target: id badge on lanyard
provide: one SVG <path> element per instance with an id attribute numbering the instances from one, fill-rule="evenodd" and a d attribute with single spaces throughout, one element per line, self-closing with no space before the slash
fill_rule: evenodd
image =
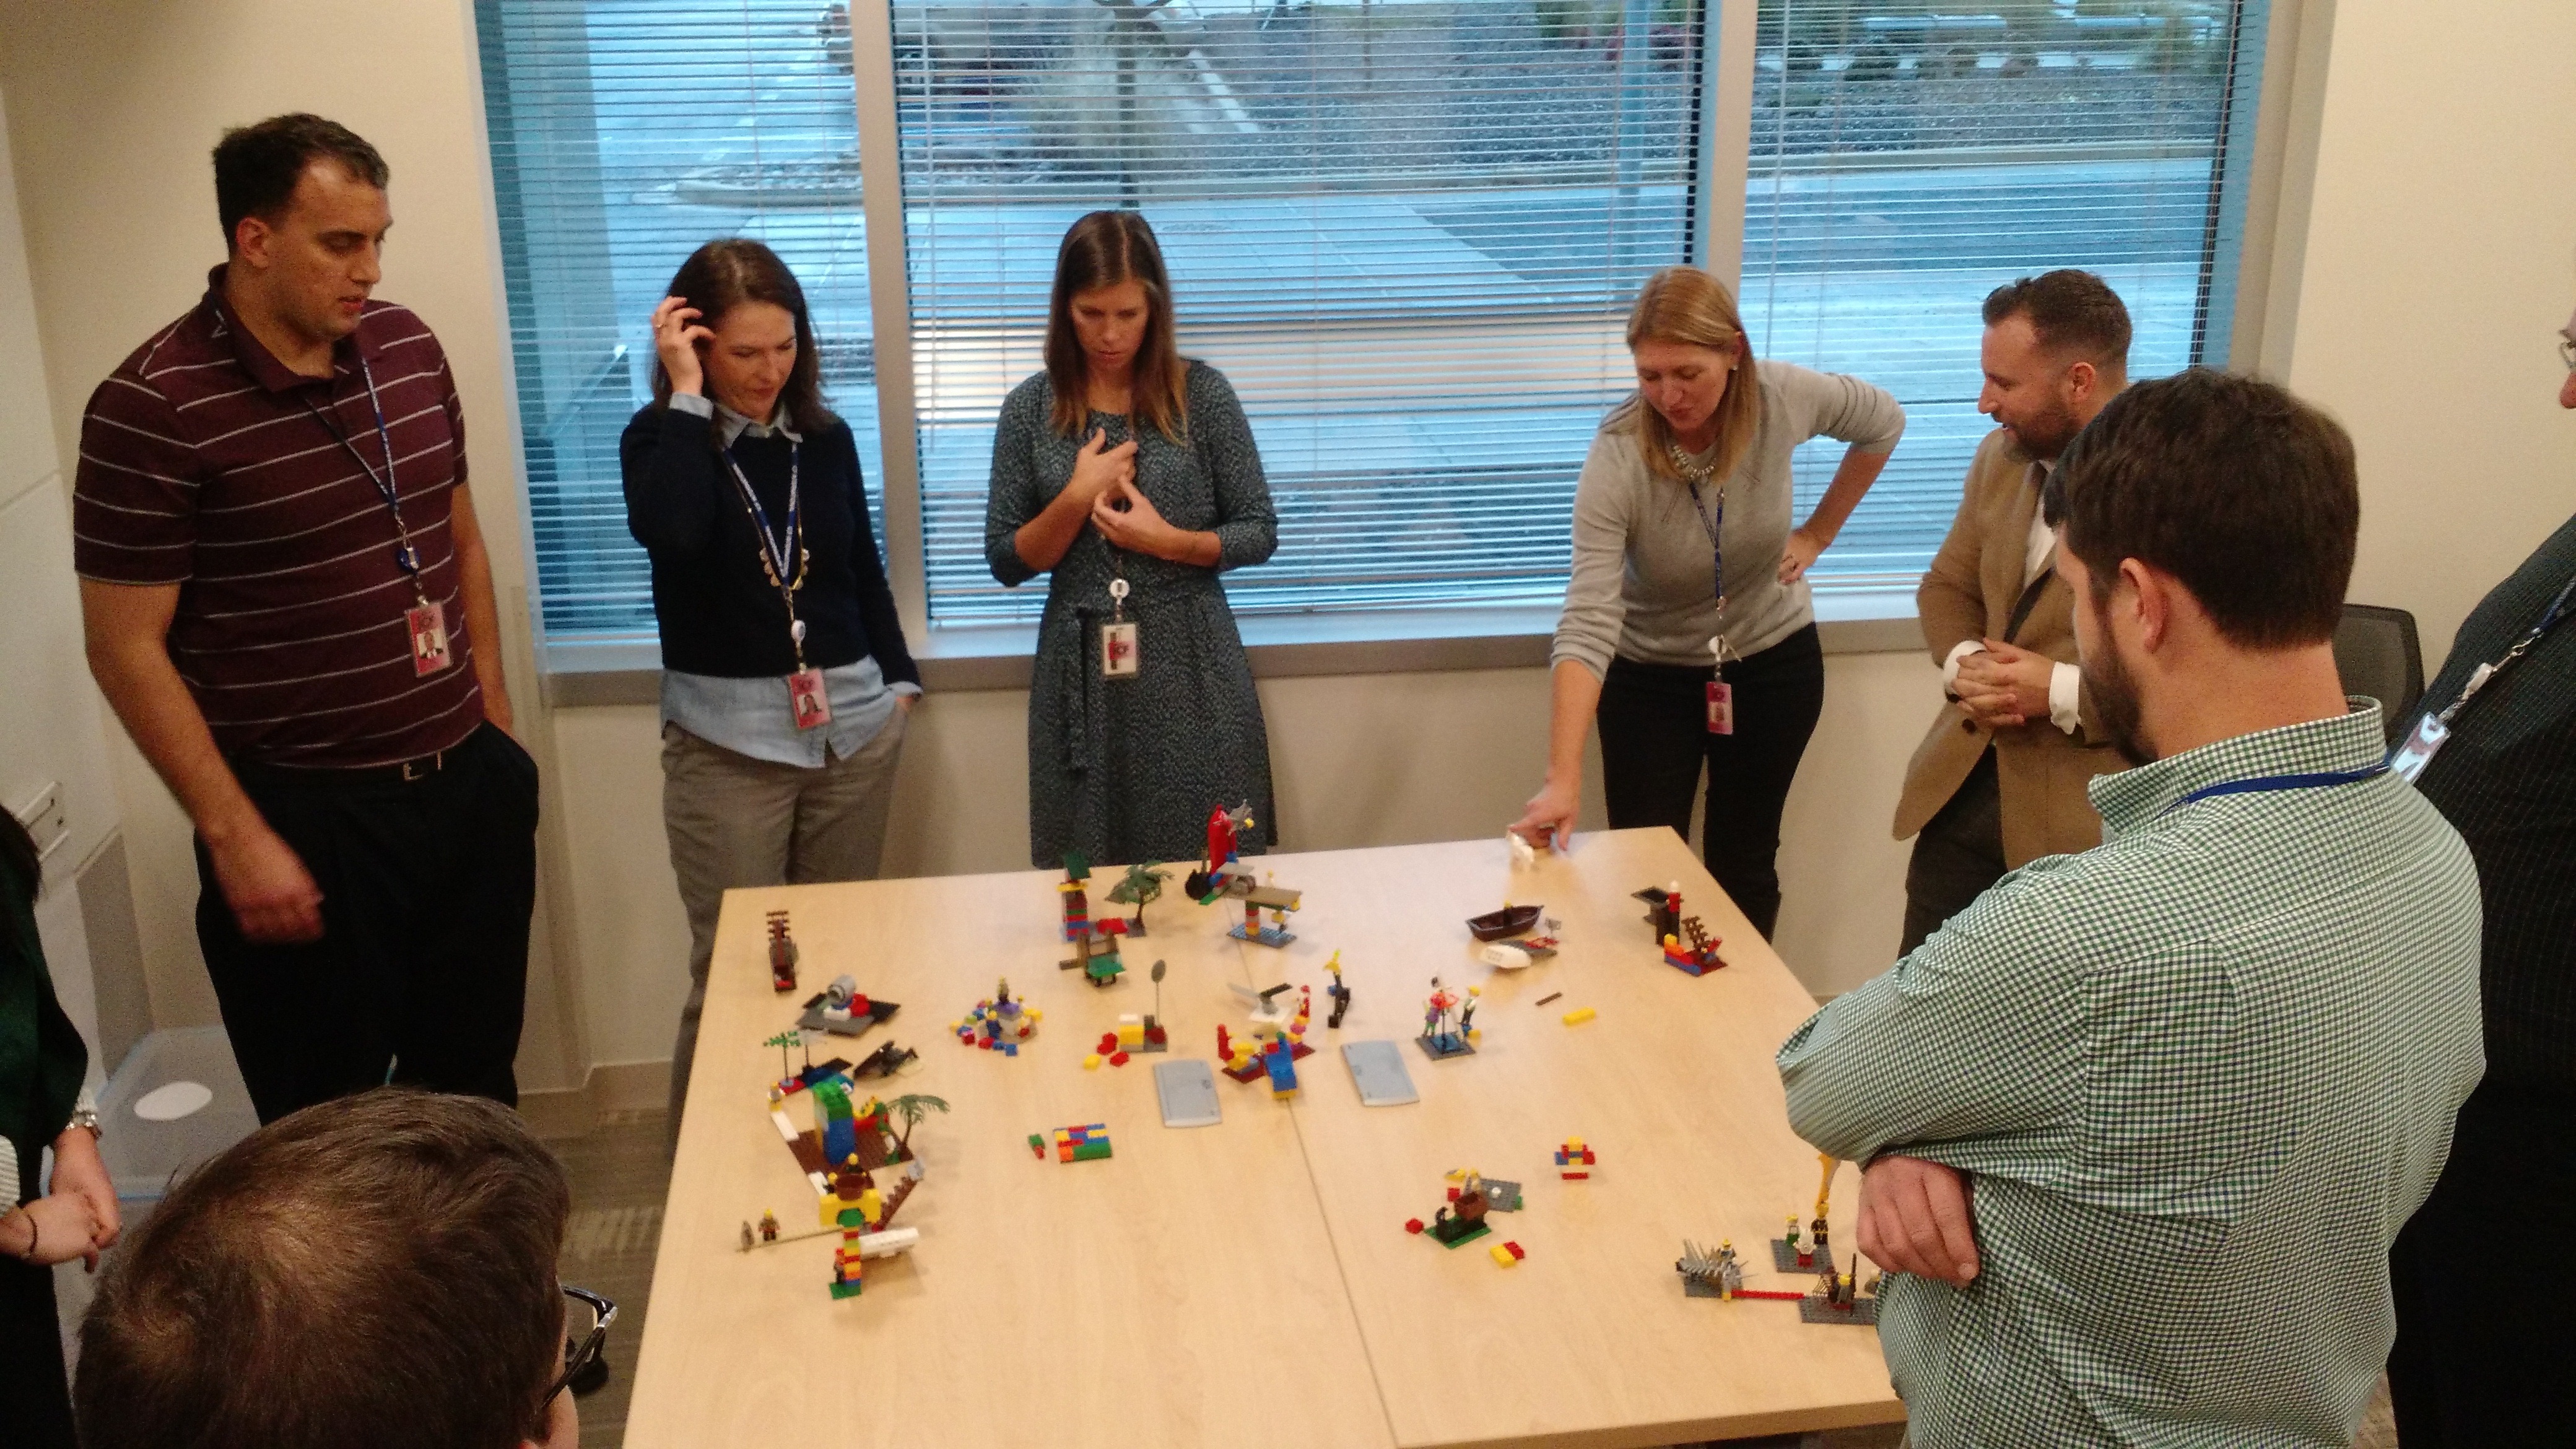
<path id="1" fill-rule="evenodd" d="M 1723 679 L 1722 672 L 1727 648 L 1724 636 L 1720 634 L 1711 638 L 1709 644 L 1718 671 L 1706 685 L 1707 732 L 1717 735 L 1732 735 L 1736 729 L 1731 684 Z"/>
<path id="2" fill-rule="evenodd" d="M 425 598 L 405 613 L 416 677 L 440 672 L 452 666 L 453 660 L 442 604 Z"/>
<path id="3" fill-rule="evenodd" d="M 1100 666 L 1103 677 L 1109 679 L 1136 678 L 1141 666 L 1138 624 L 1123 619 L 1123 602 L 1130 592 L 1128 581 L 1119 576 L 1111 581 L 1109 588 L 1113 601 L 1113 617 L 1102 624 L 1100 639 Z"/>

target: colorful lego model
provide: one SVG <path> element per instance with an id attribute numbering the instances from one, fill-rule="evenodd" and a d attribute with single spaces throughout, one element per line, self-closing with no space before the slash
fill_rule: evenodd
<path id="1" fill-rule="evenodd" d="M 1510 1268 L 1526 1257 L 1525 1251 L 1515 1242 L 1508 1240 L 1491 1246 L 1487 1251 L 1499 1267 Z"/>
<path id="2" fill-rule="evenodd" d="M 1674 1263 L 1687 1296 L 1732 1299 L 1744 1290 L 1743 1272 L 1730 1240 L 1723 1241 L 1714 1253 L 1686 1239 L 1683 1244 L 1683 1256 Z"/>
<path id="3" fill-rule="evenodd" d="M 1058 1160 L 1063 1163 L 1111 1158 L 1112 1144 L 1105 1123 L 1056 1128 L 1051 1136 Z M 1028 1140 L 1034 1152 L 1043 1160 L 1046 1137 L 1033 1133 Z"/>
<path id="4" fill-rule="evenodd" d="M 1168 1030 L 1159 1020 L 1159 989 L 1167 970 L 1167 963 L 1158 959 L 1150 969 L 1149 976 L 1155 985 L 1157 1013 L 1122 1014 L 1115 1029 L 1102 1035 L 1096 1055 L 1106 1059 L 1112 1066 L 1123 1066 L 1132 1054 L 1164 1053 L 1169 1050 Z M 1093 1065 L 1087 1058 L 1086 1066 Z"/>
<path id="5" fill-rule="evenodd" d="M 1090 926 L 1074 939 L 1076 955 L 1059 962 L 1060 969 L 1080 969 L 1089 984 L 1096 988 L 1108 986 L 1118 979 L 1125 969 L 1119 955 L 1119 940 L 1125 934 L 1126 922 L 1116 917 Z"/>
<path id="6" fill-rule="evenodd" d="M 1447 1173 L 1445 1180 L 1462 1187 L 1471 1182 L 1479 1183 L 1489 1212 L 1517 1212 L 1523 1207 L 1523 1195 L 1521 1183 L 1487 1177 L 1475 1168 L 1460 1168 Z"/>
<path id="7" fill-rule="evenodd" d="M 1659 945 L 1668 937 L 1677 936 L 1681 928 L 1681 897 L 1677 880 L 1662 888 L 1648 887 L 1633 893 L 1636 898 L 1646 903 L 1649 909 L 1645 919 L 1652 932 L 1652 937 Z"/>
<path id="8" fill-rule="evenodd" d="M 797 985 L 797 968 L 801 952 L 789 933 L 788 911 L 779 910 L 767 912 L 768 956 L 774 991 L 783 994 L 793 991 Z"/>
<path id="9" fill-rule="evenodd" d="M 1066 853 L 1064 860 L 1066 879 L 1057 885 L 1063 917 L 1062 931 L 1064 940 L 1073 941 L 1090 934 L 1091 924 L 1086 890 L 1089 876 L 1087 856 L 1078 849 Z"/>
<path id="10" fill-rule="evenodd" d="M 1665 961 L 1695 978 L 1727 965 L 1719 953 L 1720 941 L 1710 936 L 1698 917 L 1686 917 L 1681 921 L 1679 936 L 1666 936 L 1661 944 Z"/>
<path id="11" fill-rule="evenodd" d="M 1006 977 L 998 981 L 995 996 L 978 1002 L 967 1018 L 951 1025 L 960 1043 L 1000 1052 L 1006 1056 L 1016 1056 L 1020 1046 L 1032 1037 L 1043 1013 L 1011 997 Z"/>
<path id="12" fill-rule="evenodd" d="M 1190 873 L 1184 881 L 1184 893 L 1203 904 L 1212 903 L 1230 882 L 1229 867 L 1237 865 L 1240 833 L 1255 824 L 1247 802 L 1230 810 L 1220 804 L 1214 807 L 1208 820 L 1206 854 L 1200 868 Z"/>
<path id="13" fill-rule="evenodd" d="M 1775 1266 L 1782 1272 L 1810 1270 L 1820 1256 L 1829 1267 L 1833 1259 L 1828 1242 L 1829 1187 L 1840 1161 L 1829 1154 L 1819 1154 L 1820 1180 L 1808 1241 L 1802 1244 L 1799 1237 L 1799 1223 L 1796 1213 L 1789 1214 L 1784 1238 L 1773 1240 Z"/>
<path id="14" fill-rule="evenodd" d="M 1227 931 L 1232 938 L 1275 948 L 1283 948 L 1295 940 L 1295 935 L 1285 929 L 1287 916 L 1300 908 L 1301 892 L 1272 884 L 1254 885 L 1247 871 L 1234 877 L 1225 888 L 1225 895 L 1244 902 L 1244 920 Z M 1260 920 L 1262 910 L 1271 911 L 1272 923 L 1265 927 Z"/>
<path id="15" fill-rule="evenodd" d="M 1587 1180 L 1597 1162 L 1597 1153 L 1577 1137 L 1563 1142 L 1555 1152 L 1554 1159 L 1563 1180 Z"/>
<path id="16" fill-rule="evenodd" d="M 843 975 L 834 978 L 825 991 L 807 1000 L 798 1025 L 804 1031 L 819 1031 L 842 1036 L 857 1036 L 873 1025 L 890 1020 L 900 1009 L 897 1003 L 872 999 L 858 991 L 854 978 Z"/>
<path id="17" fill-rule="evenodd" d="M 1157 862 L 1127 866 L 1125 876 L 1108 892 L 1106 899 L 1112 903 L 1132 905 L 1135 912 L 1129 921 L 1126 934 L 1132 938 L 1142 938 L 1147 934 L 1144 913 L 1145 907 L 1160 895 L 1171 873 L 1160 868 Z"/>
<path id="18" fill-rule="evenodd" d="M 1327 1022 L 1328 1029 L 1338 1029 L 1351 1003 L 1351 992 L 1344 981 L 1339 961 L 1340 952 L 1336 950 L 1325 966 L 1332 978 L 1328 988 L 1328 996 L 1333 1003 Z"/>
<path id="19" fill-rule="evenodd" d="M 1408 1220 L 1405 1226 L 1408 1233 L 1425 1234 L 1452 1249 L 1491 1232 L 1484 1220 L 1490 1207 L 1481 1178 L 1470 1172 L 1462 1182 L 1447 1189 L 1447 1202 L 1437 1209 L 1434 1219 L 1427 1225 L 1418 1218 Z"/>
<path id="20" fill-rule="evenodd" d="M 892 1217 L 921 1181 L 921 1165 L 917 1160 L 910 1163 L 893 1193 L 879 1193 L 872 1175 L 851 1165 L 835 1178 L 832 1193 L 821 1200 L 818 1211 L 825 1229 L 839 1231 L 842 1242 L 835 1248 L 829 1291 L 834 1300 L 857 1296 L 863 1289 L 865 1260 L 907 1251 L 917 1242 L 918 1233 L 903 1229 L 900 1238 L 891 1227 Z"/>
<path id="21" fill-rule="evenodd" d="M 1294 1064 L 1314 1052 L 1303 1040 L 1311 1021 L 1311 988 L 1299 987 L 1294 1015 L 1286 1015 L 1279 999 L 1288 989 L 1284 984 L 1256 995 L 1240 987 L 1238 993 L 1259 1003 L 1250 1039 L 1231 1039 L 1223 1025 L 1219 1026 L 1220 1071 L 1235 1081 L 1245 1083 L 1268 1079 L 1275 1100 L 1286 1101 L 1300 1090 Z"/>
<path id="22" fill-rule="evenodd" d="M 1819 1248 L 1824 1265 L 1815 1289 L 1800 1298 L 1800 1314 L 1802 1322 L 1820 1324 L 1872 1325 L 1877 1322 L 1879 1300 L 1874 1282 L 1865 1291 L 1858 1285 L 1859 1259 L 1855 1255 L 1851 1272 L 1837 1272 L 1830 1253 Z"/>
<path id="23" fill-rule="evenodd" d="M 779 1087 L 771 1088 L 771 1121 L 819 1195 L 829 1191 L 833 1180 L 844 1170 L 872 1171 L 913 1158 L 908 1145 L 911 1133 L 932 1111 L 947 1112 L 950 1105 L 938 1097 L 910 1093 L 885 1102 L 871 1097 L 862 1105 L 853 1104 L 854 1080 L 843 1071 L 837 1071 L 807 1085 L 815 1126 L 801 1132 L 787 1116 Z"/>
<path id="24" fill-rule="evenodd" d="M 1471 1026 L 1480 988 L 1469 986 L 1463 996 L 1445 989 L 1437 976 L 1431 980 L 1432 991 L 1425 1004 L 1424 1028 L 1416 1042 L 1426 1055 L 1436 1060 L 1474 1053 L 1479 1032 Z"/>

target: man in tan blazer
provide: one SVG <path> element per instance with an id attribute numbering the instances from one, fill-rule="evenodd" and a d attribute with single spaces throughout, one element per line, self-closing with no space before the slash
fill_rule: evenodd
<path id="1" fill-rule="evenodd" d="M 1895 837 L 1917 839 L 1908 870 L 1904 955 L 2011 869 L 2043 855 L 2084 850 L 2100 844 L 2100 823 L 2085 793 L 2091 777 L 2123 766 L 2095 725 L 2078 667 L 2069 591 L 2054 573 L 2054 520 L 2042 517 L 2041 489 L 2060 452 L 2124 384 L 2130 322 L 2120 298 L 2095 274 L 2062 269 L 2000 286 L 1984 302 L 1979 409 L 1997 422 L 1969 465 L 1958 515 L 1918 590 L 1918 612 L 1931 655 L 1943 668 L 1947 704 L 1911 760 L 1894 822 Z"/>

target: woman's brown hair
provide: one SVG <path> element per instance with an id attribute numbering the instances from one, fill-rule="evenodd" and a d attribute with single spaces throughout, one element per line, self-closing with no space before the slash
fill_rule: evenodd
<path id="1" fill-rule="evenodd" d="M 819 355 L 803 291 L 786 264 L 765 244 L 744 237 L 710 241 L 691 254 L 672 279 L 666 294 L 678 297 L 701 313 L 698 324 L 713 329 L 729 310 L 748 302 L 770 303 L 788 311 L 794 320 L 798 352 L 779 401 L 798 432 L 812 435 L 832 426 L 837 419 L 822 402 Z M 671 381 L 657 355 L 651 383 L 655 406 L 667 408 L 672 392 Z"/>
<path id="2" fill-rule="evenodd" d="M 1721 481 L 1730 476 L 1752 444 L 1759 422 L 1759 395 L 1755 364 L 1734 298 L 1724 284 L 1704 270 L 1684 265 L 1661 269 L 1647 280 L 1630 312 L 1624 340 L 1631 351 L 1650 341 L 1699 346 L 1734 355 L 1735 364 L 1712 419 L 1716 429 L 1716 455 L 1711 476 Z M 1610 415 L 1609 423 L 1631 427 L 1638 438 L 1642 460 L 1650 475 L 1681 482 L 1685 476 L 1673 460 L 1674 434 L 1664 417 L 1639 392 L 1630 394 Z"/>
<path id="3" fill-rule="evenodd" d="M 1175 443 L 1187 440 L 1186 375 L 1175 343 L 1170 288 L 1164 262 L 1153 231 L 1139 212 L 1107 210 L 1085 214 L 1070 227 L 1059 248 L 1044 349 L 1045 365 L 1053 391 L 1052 426 L 1061 436 L 1078 437 L 1089 415 L 1087 362 L 1072 323 L 1071 308 L 1075 295 L 1133 280 L 1147 297 L 1149 315 L 1133 366 L 1130 407 L 1138 432 L 1147 424 Z"/>

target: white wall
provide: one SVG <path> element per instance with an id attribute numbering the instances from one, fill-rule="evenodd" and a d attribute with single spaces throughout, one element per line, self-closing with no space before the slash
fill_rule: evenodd
<path id="1" fill-rule="evenodd" d="M 220 126 L 299 106 L 335 115 L 378 143 L 393 164 L 397 226 L 384 293 L 421 309 L 447 342 L 470 418 L 470 457 L 504 589 L 514 693 L 548 774 L 547 861 L 526 1078 L 533 1085 L 579 1081 L 586 1063 L 649 1062 L 667 1053 L 685 943 L 661 838 L 653 711 L 643 706 L 542 710 L 526 673 L 525 565 L 495 253 L 468 11 L 440 0 L 200 0 L 187 6 L 100 0 L 78 7 L 0 0 L 0 88 L 19 139 L 19 180 L 58 440 L 66 459 L 86 392 L 137 340 L 191 303 L 219 249 L 204 156 Z M 2576 87 L 2576 7 L 2490 1 L 2429 7 L 2347 0 L 2335 9 L 2306 233 L 2285 245 L 2275 287 L 2298 301 L 2288 380 L 2341 413 L 2360 439 L 2367 494 L 2359 598 L 2415 608 L 2436 661 L 2459 616 L 2576 503 L 2576 438 L 2549 403 L 2558 378 L 2548 347 L 2576 285 Z M 1481 835 L 1497 831 L 1534 787 L 1542 752 L 1544 676 L 1527 670 L 1265 681 L 1283 830 L 1297 849 Z M 1830 658 L 1826 716 L 1792 797 L 1783 850 L 1782 953 L 1813 990 L 1842 990 L 1885 965 L 1899 929 L 1904 848 L 1885 837 L 1900 772 L 1938 697 L 1930 665 L 1907 653 Z M 908 873 L 1000 869 L 1025 863 L 1024 695 L 994 691 L 933 699 L 918 720 L 902 775 L 890 868 Z M 119 774 L 162 1024 L 213 1019 L 187 916 L 194 889 L 183 822 L 119 737 Z M 2511 36 L 2511 44 L 2460 45 L 2460 35 Z"/>
<path id="2" fill-rule="evenodd" d="M 22 809 L 49 786 L 58 791 L 68 832 L 45 858 L 45 893 L 37 912 L 41 938 L 60 999 L 90 1045 L 92 1081 L 103 1076 L 96 996 L 75 876 L 117 831 L 117 808 L 98 698 L 85 669 L 77 595 L 70 571 L 69 511 L 51 419 L 5 124 L 0 126 L 0 580 L 7 591 L 0 599 L 0 795 L 0 809 Z"/>
<path id="3" fill-rule="evenodd" d="M 2565 373 L 2552 348 L 2576 301 L 2576 5 L 2508 0 L 2448 0 L 2438 5 L 2342 0 L 2331 40 L 2287 385 L 2334 410 L 2355 435 L 2364 485 L 2364 523 L 2353 598 L 2415 611 L 2432 671 L 2465 613 L 2576 508 L 2576 421 L 2554 401 Z"/>

